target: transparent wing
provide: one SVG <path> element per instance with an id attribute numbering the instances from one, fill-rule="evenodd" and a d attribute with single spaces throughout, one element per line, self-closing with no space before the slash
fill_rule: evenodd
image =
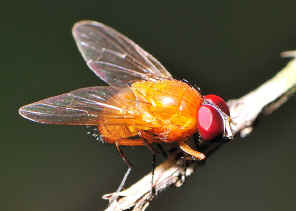
<path id="1" fill-rule="evenodd" d="M 115 30 L 101 23 L 90 21 L 82 21 L 75 24 L 72 31 L 74 38 L 83 57 L 92 71 L 108 84 L 119 87 L 124 87 L 129 82 L 137 80 L 149 80 L 153 81 L 161 79 L 172 79 L 171 74 L 163 67 L 161 63 L 135 43 Z"/>
<path id="2" fill-rule="evenodd" d="M 107 123 L 119 124 L 128 120 L 130 121 L 135 123 L 135 121 L 131 121 L 136 118 L 136 112 L 130 112 L 130 107 L 140 103 L 136 101 L 135 97 L 132 91 L 127 88 L 124 92 L 125 94 L 115 98 L 113 97 L 118 91 L 112 87 L 101 86 L 99 87 L 91 87 L 78 89 L 64 94 L 49 98 L 24 106 L 19 109 L 19 113 L 24 117 L 33 121 L 41 123 L 52 124 L 79 125 L 98 125 L 103 119 L 107 125 Z"/>

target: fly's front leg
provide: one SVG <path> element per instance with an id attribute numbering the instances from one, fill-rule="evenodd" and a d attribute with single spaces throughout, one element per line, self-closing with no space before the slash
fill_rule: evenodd
<path id="1" fill-rule="evenodd" d="M 202 140 L 199 134 L 200 133 L 195 133 L 193 136 L 194 143 L 197 148 L 202 142 Z"/>
<path id="2" fill-rule="evenodd" d="M 187 144 L 183 141 L 179 142 L 178 144 L 181 150 L 190 155 L 199 160 L 203 160 L 207 157 L 201 152 L 197 151 L 193 149 Z"/>

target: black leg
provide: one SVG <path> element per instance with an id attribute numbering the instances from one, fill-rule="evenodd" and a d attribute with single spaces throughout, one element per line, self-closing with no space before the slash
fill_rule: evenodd
<path id="1" fill-rule="evenodd" d="M 168 156 L 167 152 L 166 151 L 162 146 L 161 144 L 157 143 L 157 146 L 164 158 L 167 158 Z"/>
<path id="2" fill-rule="evenodd" d="M 144 141 L 145 146 L 152 152 L 152 172 L 151 187 L 151 194 L 154 195 L 155 195 L 154 180 L 154 175 L 156 163 L 156 154 L 158 153 L 153 147 L 151 143 L 150 143 L 145 139 L 143 139 Z"/>
<path id="3" fill-rule="evenodd" d="M 197 149 L 200 145 L 202 141 L 202 140 L 199 134 L 197 133 L 196 132 L 193 136 L 195 148 L 196 147 Z"/>
<path id="4" fill-rule="evenodd" d="M 152 153 L 152 154 L 156 154 L 159 153 L 152 145 L 152 144 L 147 141 L 147 140 L 143 138 L 143 141 L 145 145 Z"/>
<path id="5" fill-rule="evenodd" d="M 153 182 L 154 182 L 154 175 L 156 164 L 156 154 L 152 154 L 152 172 L 151 187 L 151 194 L 154 196 L 156 192 L 155 189 Z"/>

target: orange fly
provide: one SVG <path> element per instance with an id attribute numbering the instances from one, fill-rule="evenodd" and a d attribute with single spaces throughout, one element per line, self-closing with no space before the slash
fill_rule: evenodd
<path id="1" fill-rule="evenodd" d="M 225 109 L 226 104 L 223 99 L 216 96 L 207 98 L 202 96 L 196 89 L 184 82 L 175 80 L 162 64 L 151 55 L 129 39 L 115 30 L 101 23 L 90 21 L 82 21 L 75 24 L 72 32 L 78 47 L 89 68 L 99 77 L 109 85 L 84 88 L 46 99 L 21 107 L 18 112 L 25 118 L 41 123 L 52 124 L 95 126 L 100 137 L 107 143 L 114 144 L 124 160 L 129 164 L 120 147 L 121 145 L 130 146 L 144 145 L 150 147 L 152 143 L 167 143 L 176 142 L 183 151 L 200 160 L 205 158 L 204 154 L 191 148 L 185 141 L 198 132 L 204 140 L 209 140 L 216 136 L 221 135 L 231 138 L 230 120 L 229 113 Z"/>

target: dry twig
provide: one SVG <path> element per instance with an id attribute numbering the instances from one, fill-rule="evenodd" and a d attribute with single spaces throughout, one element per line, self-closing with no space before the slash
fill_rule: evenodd
<path id="1" fill-rule="evenodd" d="M 236 117 L 233 120 L 232 129 L 234 134 L 239 134 L 244 137 L 253 131 L 253 123 L 260 114 L 269 114 L 281 106 L 296 90 L 296 51 L 290 51 L 282 53 L 282 56 L 287 57 L 294 57 L 282 70 L 271 79 L 263 84 L 259 87 L 241 98 L 228 101 L 228 103 L 232 117 Z M 153 185 L 157 194 L 163 190 L 173 185 L 180 187 L 188 176 L 189 176 L 198 169 L 202 163 L 184 158 L 184 156 L 180 156 L 179 150 L 169 154 L 169 158 L 158 166 L 155 170 Z M 151 181 L 152 177 L 151 172 L 128 188 L 122 191 L 104 195 L 102 198 L 111 200 L 106 210 L 110 211 L 131 209 L 134 210 L 144 210 L 149 206 L 149 202 L 153 199 L 154 195 L 151 194 Z M 223 144 L 214 142 L 209 145 L 203 147 L 203 152 L 208 156 Z M 118 196 L 116 201 L 115 201 L 109 199 Z"/>

